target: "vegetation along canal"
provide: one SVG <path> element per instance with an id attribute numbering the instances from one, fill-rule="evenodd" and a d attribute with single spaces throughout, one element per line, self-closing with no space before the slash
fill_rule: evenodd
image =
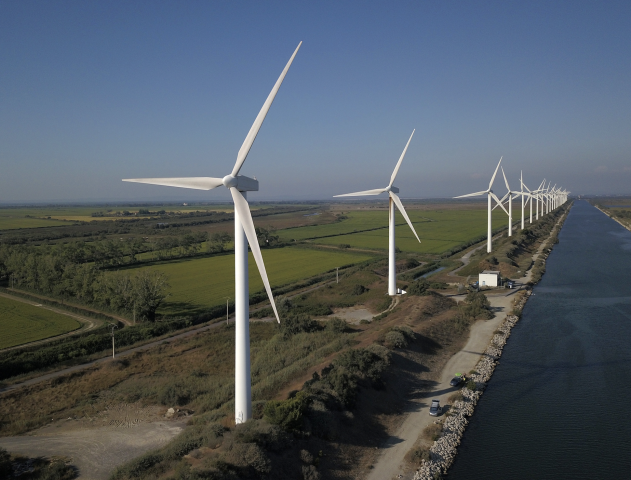
<path id="1" fill-rule="evenodd" d="M 514 329 L 493 377 L 468 426 L 454 464 L 449 473 L 449 479 L 575 479 L 628 478 L 631 471 L 631 416 L 628 411 L 631 393 L 631 233 L 585 201 L 576 201 L 559 236 L 559 240 L 547 262 L 547 270 L 524 309 L 522 318 Z"/>

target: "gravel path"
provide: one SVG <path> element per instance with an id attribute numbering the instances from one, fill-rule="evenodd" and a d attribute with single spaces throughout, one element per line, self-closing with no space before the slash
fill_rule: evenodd
<path id="1" fill-rule="evenodd" d="M 398 430 L 381 448 L 382 453 L 368 476 L 368 480 L 386 480 L 394 478 L 413 479 L 414 469 L 407 465 L 404 458 L 408 451 L 412 449 L 422 431 L 437 418 L 429 416 L 429 409 L 432 399 L 439 399 L 443 407 L 448 396 L 460 388 L 448 385 L 456 372 L 468 372 L 475 367 L 489 342 L 494 332 L 504 320 L 511 309 L 513 296 L 518 290 L 512 290 L 507 293 L 503 291 L 498 295 L 488 295 L 491 306 L 495 311 L 495 318 L 488 320 L 479 320 L 472 326 L 469 339 L 461 351 L 454 355 L 448 362 L 442 372 L 440 383 L 431 391 L 426 394 L 424 403 L 419 403 L 418 409 L 410 413 Z M 451 298 L 461 300 L 464 296 Z"/>

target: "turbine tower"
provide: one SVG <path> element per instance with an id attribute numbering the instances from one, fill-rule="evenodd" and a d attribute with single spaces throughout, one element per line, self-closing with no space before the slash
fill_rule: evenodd
<path id="1" fill-rule="evenodd" d="M 530 210 L 530 219 L 529 223 L 532 224 L 532 201 L 534 196 L 528 187 L 524 184 L 523 179 L 523 171 L 521 171 L 520 181 L 521 187 L 521 191 L 520 193 L 522 202 L 522 215 L 521 226 L 522 230 L 525 228 L 524 223 L 524 210 L 525 204 L 529 204 Z M 523 199 L 527 197 L 526 203 Z M 527 192 L 523 190 L 526 188 Z"/>
<path id="2" fill-rule="evenodd" d="M 258 191 L 259 185 L 258 180 L 241 175 L 239 173 L 266 116 L 283 81 L 302 43 L 300 42 L 278 79 L 255 120 L 238 153 L 236 161 L 231 173 L 222 178 L 202 177 L 124 179 L 124 181 L 202 190 L 210 190 L 223 185 L 229 189 L 234 202 L 235 244 L 235 417 L 236 423 L 243 423 L 252 417 L 249 323 L 248 243 L 259 271 L 276 318 L 280 322 L 258 242 L 247 198 L 247 191 Z"/>
<path id="3" fill-rule="evenodd" d="M 485 195 L 487 195 L 488 203 L 488 215 L 487 232 L 488 236 L 487 241 L 487 252 L 491 254 L 492 248 L 492 200 L 493 198 L 508 215 L 508 213 L 497 196 L 492 192 L 492 186 L 501 163 L 503 157 L 501 157 L 499 162 L 492 177 L 487 190 L 464 195 L 455 197 L 453 198 L 461 198 Z"/>
<path id="4" fill-rule="evenodd" d="M 398 196 L 399 189 L 393 185 L 402 162 L 415 131 L 414 129 L 401 155 L 391 176 L 389 185 L 385 188 L 371 190 L 333 196 L 337 197 L 377 195 L 388 192 L 389 196 L 389 266 L 388 289 L 388 295 L 393 296 L 399 294 L 403 294 L 406 292 L 396 288 L 395 239 L 395 212 L 394 203 L 407 222 L 419 242 L 421 242 Z"/>

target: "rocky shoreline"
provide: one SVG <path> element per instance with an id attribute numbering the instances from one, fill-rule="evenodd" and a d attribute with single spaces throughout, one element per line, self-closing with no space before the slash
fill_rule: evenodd
<path id="1" fill-rule="evenodd" d="M 464 400 L 455 402 L 443 424 L 443 430 L 439 439 L 435 441 L 430 450 L 430 460 L 424 462 L 414 475 L 414 480 L 433 480 L 439 475 L 446 473 L 453 462 L 457 453 L 457 448 L 460 444 L 463 434 L 476 405 L 493 373 L 512 329 L 520 318 L 515 315 L 508 315 L 492 338 L 481 359 L 476 366 L 475 373 L 469 378 L 474 381 L 476 385 L 475 391 L 465 387 L 460 391 Z M 527 290 L 516 306 L 516 310 L 521 310 L 531 294 L 531 290 Z"/>
<path id="2" fill-rule="evenodd" d="M 482 357 L 476 366 L 475 373 L 469 378 L 477 384 L 475 390 L 471 390 L 466 386 L 460 390 L 464 400 L 454 402 L 443 423 L 443 429 L 440 436 L 430 448 L 430 460 L 424 461 L 414 475 L 413 480 L 434 480 L 447 472 L 454 460 L 466 427 L 477 403 L 480 398 L 498 363 L 511 331 L 521 317 L 514 315 L 508 315 L 492 338 Z M 521 311 L 533 291 L 529 288 L 515 306 L 515 310 Z M 552 230 L 550 237 L 561 228 L 569 212 L 569 207 Z M 544 265 L 550 252 L 549 248 L 547 253 L 540 252 Z M 543 247 L 547 247 L 549 239 L 544 242 Z"/>

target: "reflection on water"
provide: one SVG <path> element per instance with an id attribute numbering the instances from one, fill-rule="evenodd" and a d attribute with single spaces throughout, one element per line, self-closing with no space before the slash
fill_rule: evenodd
<path id="1" fill-rule="evenodd" d="M 631 417 L 628 406 L 631 396 L 631 233 L 586 202 L 577 200 L 559 236 L 560 241 L 548 259 L 546 273 L 524 309 L 523 317 L 514 329 L 490 384 L 477 407 L 449 475 L 449 479 L 570 479 L 631 478 Z"/>

